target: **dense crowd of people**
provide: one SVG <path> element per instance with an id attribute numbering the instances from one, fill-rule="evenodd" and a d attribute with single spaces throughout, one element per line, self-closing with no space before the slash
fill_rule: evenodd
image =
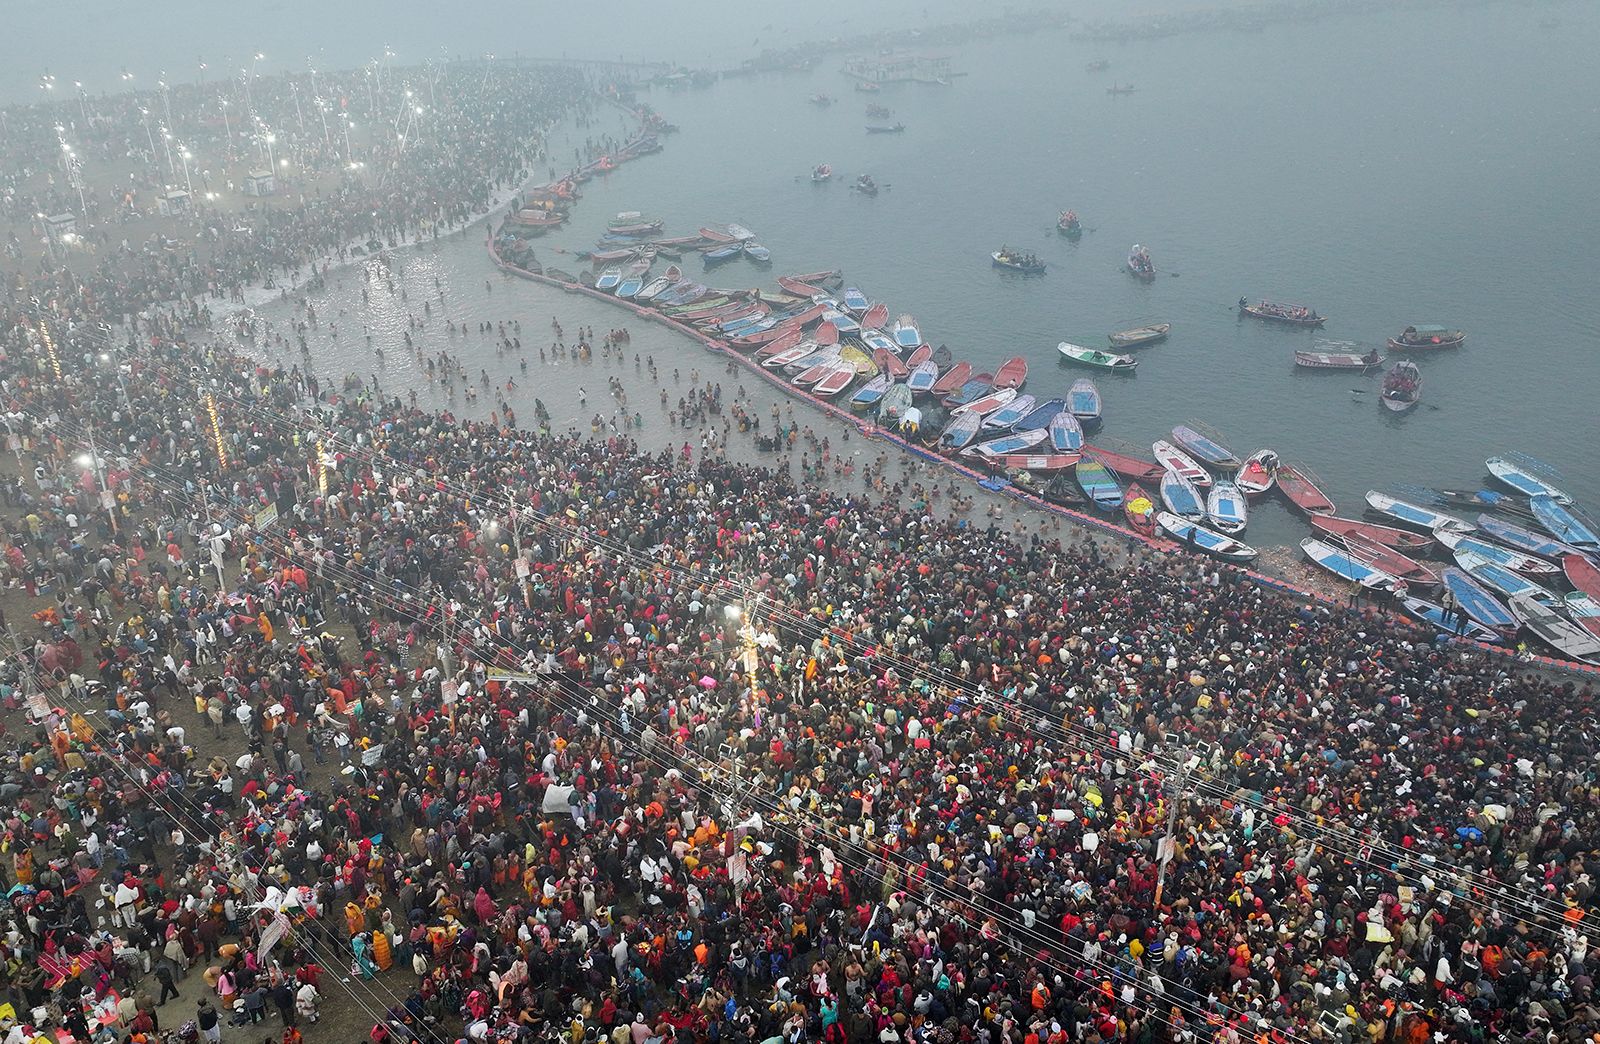
<path id="1" fill-rule="evenodd" d="M 1094 542 L 1029 539 L 943 517 L 915 496 L 852 496 L 703 453 L 642 453 L 624 431 L 600 438 L 476 422 L 240 355 L 227 326 L 212 330 L 199 284 L 163 274 L 133 285 L 56 270 L 8 286 L 0 318 L 0 382 L 11 454 L 0 525 L 11 615 L 0 692 L 10 726 L 0 743 L 7 1044 L 65 1030 L 78 1041 L 280 1034 L 291 1044 L 334 1007 L 368 1018 L 373 1043 L 544 1040 L 573 1044 L 808 1040 L 948 1043 L 1580 1041 L 1600 1035 L 1586 953 L 1600 853 L 1594 693 L 1370 613 L 1296 600 L 1184 555 L 1107 560 Z M 316 242 L 286 229 L 282 254 L 257 238 L 218 284 L 239 285 L 317 254 Z M 466 211 L 479 199 L 462 186 L 519 170 L 528 159 L 504 144 L 503 166 L 428 175 Z"/>

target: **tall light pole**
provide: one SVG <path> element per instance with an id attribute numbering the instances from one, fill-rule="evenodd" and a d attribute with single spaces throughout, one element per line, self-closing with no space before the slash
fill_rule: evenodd
<path id="1" fill-rule="evenodd" d="M 353 124 L 349 118 L 348 113 L 341 112 L 340 117 L 344 125 L 344 135 L 346 147 L 346 160 L 347 164 L 353 164 L 353 159 L 350 134 Z"/>
<path id="2" fill-rule="evenodd" d="M 86 93 L 82 81 L 74 81 L 74 83 L 80 104 L 80 110 L 86 125 L 88 121 L 88 117 L 86 105 Z"/>
<path id="3" fill-rule="evenodd" d="M 297 118 L 298 127 L 302 135 L 304 134 L 304 123 L 299 94 L 298 85 L 291 81 L 289 87 L 294 101 Z"/>
<path id="4" fill-rule="evenodd" d="M 324 142 L 326 146 L 331 143 L 327 119 L 327 105 L 326 100 L 318 96 L 313 100 L 318 110 L 324 135 Z"/>
<path id="5" fill-rule="evenodd" d="M 227 139 L 227 156 L 231 159 L 233 147 L 233 141 L 231 133 L 231 122 L 228 115 L 229 103 L 226 98 L 219 95 L 219 102 L 225 122 L 225 132 Z"/>
<path id="6" fill-rule="evenodd" d="M 175 164 L 173 159 L 171 145 L 173 137 L 168 128 L 163 125 L 163 143 L 169 166 L 169 175 L 175 177 L 176 171 Z"/>
<path id="7" fill-rule="evenodd" d="M 185 144 L 181 142 L 179 144 L 180 156 L 183 162 L 186 190 L 189 196 L 189 205 L 192 211 L 195 205 L 192 189 L 192 182 L 189 165 L 192 154 Z"/>
<path id="8" fill-rule="evenodd" d="M 160 91 L 163 102 L 164 112 L 168 127 L 173 124 L 170 108 L 169 88 L 165 78 L 165 73 L 162 71 L 158 80 L 158 87 Z"/>
<path id="9" fill-rule="evenodd" d="M 150 113 L 148 108 L 140 106 L 139 110 L 147 131 L 147 140 L 152 158 L 154 160 L 154 146 L 153 133 L 151 128 Z"/>
<path id="10" fill-rule="evenodd" d="M 209 65 L 201 58 L 197 58 L 198 68 L 197 85 L 203 85 L 205 81 L 205 75 Z"/>
<path id="11" fill-rule="evenodd" d="M 66 140 L 64 127 L 58 124 L 55 128 L 62 153 L 62 160 L 69 182 L 78 192 L 80 199 L 80 206 L 86 225 L 89 219 L 83 188 L 83 181 L 81 173 L 81 161 Z"/>

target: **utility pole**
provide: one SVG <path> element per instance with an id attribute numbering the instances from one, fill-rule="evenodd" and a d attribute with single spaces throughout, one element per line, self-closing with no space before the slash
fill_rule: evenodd
<path id="1" fill-rule="evenodd" d="M 1176 840 L 1175 831 L 1178 809 L 1186 788 L 1193 756 L 1187 748 L 1181 751 L 1182 771 L 1174 791 L 1167 796 L 1169 804 L 1164 836 L 1157 844 L 1158 875 L 1154 894 L 1153 907 L 1159 917 L 1168 864 L 1175 858 Z"/>

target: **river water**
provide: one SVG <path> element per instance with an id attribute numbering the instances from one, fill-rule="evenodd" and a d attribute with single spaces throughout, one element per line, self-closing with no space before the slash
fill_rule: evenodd
<path id="1" fill-rule="evenodd" d="M 1577 499 L 1600 509 L 1600 471 L 1591 463 L 1600 424 L 1600 305 L 1595 278 L 1600 221 L 1591 173 L 1600 167 L 1596 77 L 1587 42 L 1600 37 L 1600 8 L 1549 4 L 1399 10 L 1231 35 L 1197 35 L 1108 47 L 1049 33 L 975 43 L 950 52 L 959 75 L 949 87 L 906 83 L 877 95 L 908 128 L 902 135 L 866 135 L 865 102 L 831 61 L 809 72 L 726 81 L 705 90 L 644 95 L 682 128 L 663 151 L 589 184 L 568 228 L 541 241 L 540 260 L 570 270 L 616 212 L 635 209 L 666 218 L 668 235 L 731 220 L 754 229 L 776 261 L 767 274 L 737 263 L 716 270 L 716 285 L 770 285 L 775 274 L 837 267 L 874 299 L 916 316 L 927 338 L 986 368 L 1018 353 L 1031 361 L 1027 390 L 1046 399 L 1084 373 L 1058 363 L 1057 341 L 1103 345 L 1106 332 L 1154 320 L 1173 323 L 1170 341 L 1140 350 L 1137 376 L 1097 379 L 1106 399 L 1106 441 L 1142 449 L 1177 423 L 1205 423 L 1241 455 L 1266 445 L 1317 473 L 1344 514 L 1359 514 L 1364 490 L 1409 485 L 1478 489 L 1486 456 L 1520 450 L 1551 464 Z M 551 314 L 601 327 L 626 323 L 623 312 L 493 275 L 478 231 L 423 250 L 408 263 L 409 301 L 381 294 L 364 306 L 354 278 L 335 286 L 317 305 L 349 332 L 366 323 L 379 341 L 397 338 L 438 277 L 453 317 L 521 319 L 525 351 L 548 342 Z M 1322 337 L 1376 345 L 1409 323 L 1445 322 L 1469 331 L 1465 349 L 1423 357 L 1424 407 L 1401 419 L 1384 414 L 1374 378 L 1296 373 L 1291 354 Z M 1238 319 L 1231 307 L 1240 294 L 1304 303 L 1332 318 L 1320 335 Z M 447 339 L 434 323 L 423 338 L 503 380 L 515 367 L 492 351 L 492 338 Z M 369 373 L 375 362 L 358 335 L 318 346 L 320 371 Z M 987 255 L 1002 244 L 1039 253 L 1052 267 L 1042 278 L 1014 278 L 993 270 Z M 1304 530 L 1271 500 L 1257 511 L 1246 540 L 1288 544 Z M 659 329 L 643 334 L 660 361 L 705 368 L 708 355 Z M 1120 269 L 1130 243 L 1149 246 L 1162 275 L 1142 285 Z M 384 384 L 425 389 L 411 357 L 389 350 Z M 1070 205 L 1090 230 L 1076 243 L 1055 235 L 1054 215 Z M 856 172 L 871 172 L 886 189 L 873 199 L 846 189 Z M 833 164 L 836 181 L 814 186 L 805 175 L 819 161 Z M 517 409 L 525 420 L 534 389 L 518 375 Z M 806 103 L 819 91 L 839 98 L 829 109 Z M 1137 93 L 1111 97 L 1106 87 L 1132 81 Z M 577 144 L 556 136 L 555 156 Z"/>

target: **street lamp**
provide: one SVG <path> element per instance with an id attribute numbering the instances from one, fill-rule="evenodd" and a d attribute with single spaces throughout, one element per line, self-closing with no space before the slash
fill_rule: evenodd
<path id="1" fill-rule="evenodd" d="M 147 140 L 152 158 L 154 158 L 154 147 L 153 134 L 151 126 L 149 109 L 141 106 L 139 110 L 147 131 Z"/>
<path id="2" fill-rule="evenodd" d="M 219 103 L 224 117 L 225 127 L 225 132 L 227 139 L 227 154 L 231 159 L 233 145 L 231 133 L 231 123 L 228 115 L 229 103 L 227 99 L 219 95 Z"/>
<path id="3" fill-rule="evenodd" d="M 169 175 L 175 176 L 176 171 L 171 149 L 172 135 L 166 126 L 163 126 L 163 142 L 169 166 Z"/>
<path id="4" fill-rule="evenodd" d="M 75 81 L 74 83 L 80 102 L 80 110 L 86 123 L 88 122 L 88 118 L 86 106 L 86 93 L 82 81 Z"/>

